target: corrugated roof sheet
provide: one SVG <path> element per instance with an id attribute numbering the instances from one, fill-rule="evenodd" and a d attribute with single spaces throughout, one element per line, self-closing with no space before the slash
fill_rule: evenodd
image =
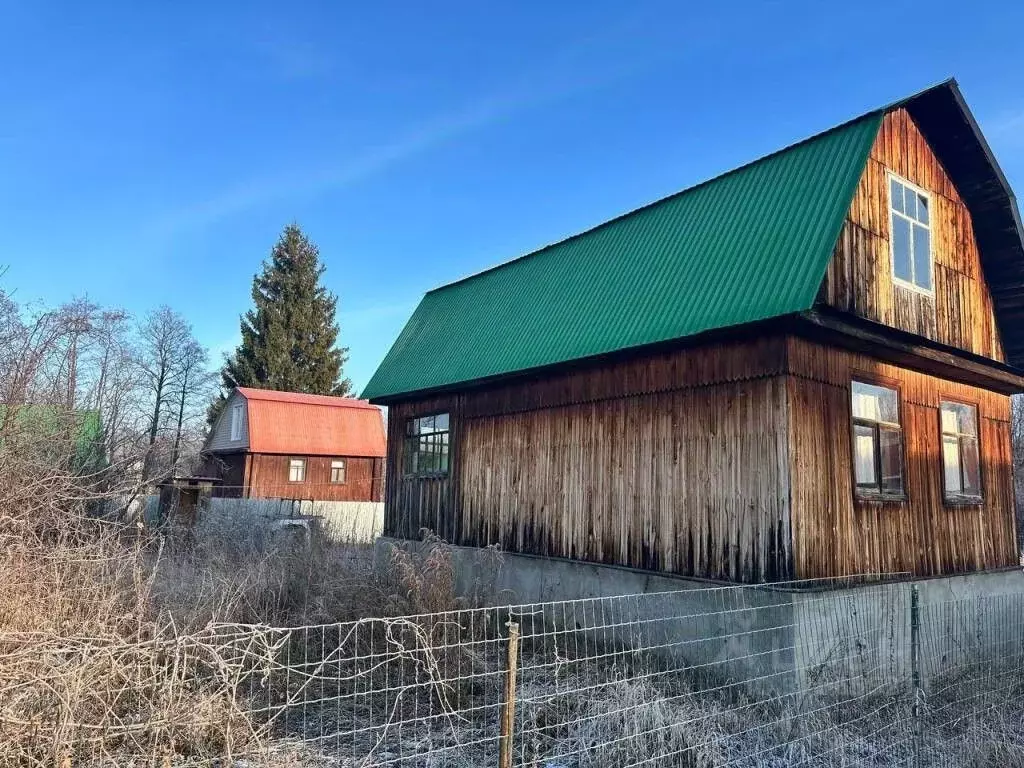
<path id="1" fill-rule="evenodd" d="M 256 453 L 338 456 L 381 457 L 387 455 L 382 411 L 364 400 L 247 388 L 238 388 L 238 392 L 246 398 L 249 436 L 249 451 Z"/>
<path id="2" fill-rule="evenodd" d="M 877 111 L 716 178 L 516 260 L 427 293 L 363 392 L 365 398 L 383 398 L 486 378 L 663 341 L 809 309 L 814 300 L 882 118 Z"/>

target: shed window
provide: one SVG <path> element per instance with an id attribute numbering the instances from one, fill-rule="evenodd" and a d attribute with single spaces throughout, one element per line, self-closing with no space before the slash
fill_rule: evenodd
<path id="1" fill-rule="evenodd" d="M 330 482 L 333 484 L 344 484 L 346 481 L 346 462 L 342 459 L 336 459 L 331 461 Z"/>
<path id="2" fill-rule="evenodd" d="M 930 199 L 928 195 L 900 178 L 889 175 L 891 247 L 893 276 L 896 281 L 910 287 L 930 293 L 933 291 L 932 263 L 930 228 Z"/>
<path id="3" fill-rule="evenodd" d="M 237 441 L 242 440 L 243 404 L 236 404 L 232 407 L 231 414 L 231 420 L 230 424 L 231 436 L 231 441 Z"/>
<path id="4" fill-rule="evenodd" d="M 409 476 L 434 476 L 447 474 L 449 467 L 449 414 L 443 413 L 424 417 L 409 419 L 406 423 L 406 428 L 404 464 L 405 474 Z"/>
<path id="5" fill-rule="evenodd" d="M 940 405 L 940 411 L 942 438 L 942 457 L 945 499 L 952 502 L 979 502 L 982 496 L 978 439 L 978 420 L 976 407 L 965 404 L 942 401 Z"/>
<path id="6" fill-rule="evenodd" d="M 289 460 L 289 482 L 304 482 L 306 473 L 306 460 L 301 458 L 294 458 Z"/>
<path id="7" fill-rule="evenodd" d="M 903 498 L 904 492 L 903 476 L 902 431 L 899 421 L 898 393 L 895 389 L 854 381 L 851 386 L 852 399 L 854 472 L 857 491 L 860 495 Z"/>

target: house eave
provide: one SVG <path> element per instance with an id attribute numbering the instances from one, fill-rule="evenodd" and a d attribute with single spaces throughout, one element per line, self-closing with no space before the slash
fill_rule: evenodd
<path id="1" fill-rule="evenodd" d="M 979 387 L 1002 394 L 1011 395 L 1024 392 L 1024 372 L 1015 366 L 936 342 L 913 334 L 823 306 L 819 306 L 800 315 L 795 331 L 801 336 L 856 352 L 864 353 L 885 361 L 944 379 Z"/>
<path id="2" fill-rule="evenodd" d="M 798 318 L 798 314 L 788 314 L 749 323 L 710 330 L 704 332 L 648 344 L 633 346 L 600 354 L 577 358 L 571 360 L 438 386 L 370 398 L 368 402 L 385 407 L 389 407 L 406 401 L 451 395 L 501 384 L 520 382 L 631 359 L 671 351 L 785 333 L 793 327 Z"/>
<path id="3" fill-rule="evenodd" d="M 839 347 L 868 354 L 901 366 L 949 380 L 980 387 L 1004 394 L 1024 393 L 1024 371 L 1017 367 L 945 345 L 881 324 L 820 306 L 812 310 L 777 317 L 762 321 L 720 329 L 658 343 L 634 347 L 579 359 L 431 388 L 372 398 L 370 402 L 387 408 L 408 401 L 455 395 L 501 384 L 516 383 L 664 352 L 743 340 L 757 337 L 791 333 Z"/>

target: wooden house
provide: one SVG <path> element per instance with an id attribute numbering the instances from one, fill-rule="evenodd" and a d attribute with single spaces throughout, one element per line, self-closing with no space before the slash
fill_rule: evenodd
<path id="1" fill-rule="evenodd" d="M 340 501 L 382 501 L 385 434 L 381 409 L 362 400 L 239 387 L 232 392 L 206 440 L 201 474 L 219 478 L 222 482 L 214 490 L 215 496 Z"/>
<path id="2" fill-rule="evenodd" d="M 427 293 L 363 393 L 389 410 L 385 535 L 415 539 L 425 527 L 459 546 L 498 544 L 505 550 L 741 582 L 895 573 L 935 575 L 1017 566 L 1009 398 L 1024 387 L 1024 249 L 1019 213 L 1008 185 L 955 82 L 949 81 L 560 242 Z"/>

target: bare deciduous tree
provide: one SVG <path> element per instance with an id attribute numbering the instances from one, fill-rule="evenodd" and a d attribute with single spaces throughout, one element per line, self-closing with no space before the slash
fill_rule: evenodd
<path id="1" fill-rule="evenodd" d="M 151 397 L 151 412 L 148 431 L 150 446 L 155 443 L 161 427 L 162 412 L 171 395 L 172 383 L 180 359 L 191 337 L 191 330 L 186 320 L 179 314 L 165 305 L 150 313 L 139 327 L 140 344 L 138 362 L 144 376 L 144 380 Z"/>
<path id="2" fill-rule="evenodd" d="M 176 368 L 174 386 L 177 408 L 174 439 L 171 457 L 171 466 L 177 468 L 181 454 L 182 440 L 187 428 L 203 418 L 202 406 L 210 399 L 216 384 L 216 377 L 208 370 L 209 358 L 208 351 L 192 338 L 185 346 Z"/>

